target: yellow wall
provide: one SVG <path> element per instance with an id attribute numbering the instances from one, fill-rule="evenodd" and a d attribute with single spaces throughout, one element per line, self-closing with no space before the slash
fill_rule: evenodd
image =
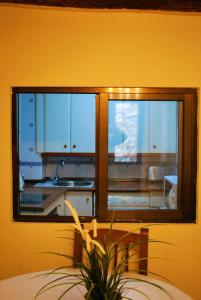
<path id="1" fill-rule="evenodd" d="M 60 9 L 30 8 L 5 5 L 1 4 L 0 9 L 0 153 L 0 237 L 1 241 L 0 252 L 0 274 L 2 278 L 22 273 L 51 268 L 62 263 L 61 259 L 37 253 L 43 251 L 70 251 L 72 245 L 68 245 L 66 241 L 54 238 L 59 235 L 55 230 L 69 227 L 64 224 L 17 223 L 12 221 L 12 194 L 11 119 L 11 86 L 126 86 L 149 87 L 153 86 L 166 87 L 201 87 L 201 16 L 197 15 L 133 12 L 95 12 Z M 201 299 L 201 229 L 200 214 L 198 213 L 197 224 L 176 224 L 154 227 L 151 231 L 151 237 L 177 243 L 177 248 L 163 245 L 150 245 L 150 256 L 161 256 L 171 258 L 171 262 L 155 260 L 150 262 L 150 270 L 166 276 L 177 286 L 187 292 L 195 299 Z M 198 191 L 198 209 L 201 204 L 201 192 L 199 184 Z"/>

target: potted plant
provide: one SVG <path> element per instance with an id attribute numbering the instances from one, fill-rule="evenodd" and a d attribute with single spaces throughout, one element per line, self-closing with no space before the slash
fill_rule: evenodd
<path id="1" fill-rule="evenodd" d="M 36 298 L 48 290 L 66 284 L 63 280 L 69 281 L 67 287 L 58 298 L 58 300 L 64 299 L 65 294 L 77 286 L 84 286 L 86 291 L 83 299 L 90 300 L 133 300 L 126 295 L 128 288 L 127 282 L 131 281 L 140 281 L 147 282 L 161 289 L 173 300 L 172 296 L 163 288 L 159 285 L 148 282 L 144 279 L 134 278 L 129 278 L 124 276 L 124 266 L 128 259 L 124 257 L 118 262 L 116 266 L 111 268 L 111 262 L 113 258 L 113 250 L 115 246 L 115 242 L 111 243 L 108 237 L 103 244 L 96 240 L 97 234 L 97 223 L 96 219 L 92 220 L 94 237 L 92 239 L 88 229 L 83 229 L 80 223 L 78 215 L 76 211 L 73 207 L 70 202 L 65 200 L 67 206 L 71 212 L 75 222 L 72 226 L 79 232 L 82 237 L 85 254 L 85 260 L 82 262 L 74 262 L 79 269 L 80 273 L 70 274 L 68 273 L 67 269 L 59 268 L 48 273 L 45 275 L 52 274 L 62 275 L 61 276 L 44 285 L 38 292 L 35 297 Z M 54 253 L 55 254 L 63 256 L 74 261 L 74 257 L 66 254 Z M 112 231 L 113 222 L 111 222 L 110 229 Z M 137 291 L 144 295 L 144 292 Z M 150 299 L 148 294 L 146 299 Z"/>

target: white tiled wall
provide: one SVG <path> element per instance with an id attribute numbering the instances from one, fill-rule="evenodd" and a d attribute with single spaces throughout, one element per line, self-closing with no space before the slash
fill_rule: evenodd
<path id="1" fill-rule="evenodd" d="M 42 169 L 42 159 L 40 154 L 36 153 L 35 144 L 35 98 L 34 94 L 24 93 L 26 94 L 19 94 L 19 117 L 20 115 L 19 122 L 19 152 L 20 168 L 20 172 L 24 175 L 24 179 L 42 179 L 43 174 Z"/>
<path id="2" fill-rule="evenodd" d="M 65 164 L 63 168 L 60 165 L 58 171 L 58 175 L 61 176 L 69 178 L 77 178 L 81 177 L 86 178 L 94 178 L 95 176 L 95 168 L 93 164 Z M 47 177 L 52 177 L 56 176 L 56 172 L 57 166 L 56 164 L 46 164 L 44 168 L 44 176 Z"/>
<path id="3" fill-rule="evenodd" d="M 157 162 L 143 162 L 139 164 L 131 164 L 127 163 L 123 164 L 118 164 L 112 163 L 108 165 L 108 178 L 111 179 L 124 179 L 128 178 L 137 179 L 147 179 L 147 174 L 149 166 L 153 165 Z M 95 165 L 93 164 L 87 163 L 89 164 L 83 164 L 65 163 L 64 167 L 59 166 L 59 170 L 58 175 L 65 177 L 71 178 L 75 177 L 94 178 L 95 176 Z M 44 168 L 44 177 L 52 177 L 56 176 L 57 164 L 55 163 L 47 163 L 46 161 Z M 171 170 L 171 164 L 169 164 L 170 168 Z"/>
<path id="4" fill-rule="evenodd" d="M 115 164 L 109 165 L 108 172 L 108 176 L 110 179 L 117 178 L 146 178 L 146 166 L 142 165 L 129 164 L 125 163 L 127 164 Z"/>

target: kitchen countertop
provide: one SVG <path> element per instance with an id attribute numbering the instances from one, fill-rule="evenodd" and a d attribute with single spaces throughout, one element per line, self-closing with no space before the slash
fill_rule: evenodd
<path id="1" fill-rule="evenodd" d="M 108 186 L 109 193 L 110 192 L 144 192 L 159 191 L 163 191 L 164 182 L 162 181 L 158 181 L 138 180 L 110 180 Z M 58 189 L 64 189 L 64 192 L 69 191 L 95 191 L 95 183 L 93 186 L 89 187 L 56 187 L 57 190 Z M 46 184 L 50 181 L 45 182 L 47 183 L 37 183 L 34 188 L 32 184 L 33 189 L 39 188 L 36 186 L 40 186 L 41 189 L 45 189 L 49 188 L 50 191 L 55 188 L 54 184 L 50 185 Z"/>
<path id="2" fill-rule="evenodd" d="M 95 185 L 88 187 L 57 187 L 53 186 L 49 187 L 40 185 L 40 187 L 35 186 L 29 182 L 26 185 L 24 189 L 20 194 L 20 211 L 25 213 L 32 212 L 45 213 L 50 207 L 54 207 L 54 201 L 55 203 L 55 208 L 57 205 L 57 200 L 60 196 L 66 192 L 71 191 L 80 192 L 84 191 L 88 191 L 95 192 Z M 117 180 L 109 181 L 108 191 L 109 193 L 140 192 L 163 191 L 163 181 L 154 181 L 156 182 L 143 180 L 142 181 L 138 180 L 134 181 L 128 180 L 127 181 L 123 180 L 119 181 Z"/>
<path id="3" fill-rule="evenodd" d="M 66 190 L 66 188 L 61 187 L 47 188 L 25 187 L 23 191 L 20 194 L 20 211 L 33 211 L 42 212 L 55 202 L 61 194 L 62 195 Z"/>

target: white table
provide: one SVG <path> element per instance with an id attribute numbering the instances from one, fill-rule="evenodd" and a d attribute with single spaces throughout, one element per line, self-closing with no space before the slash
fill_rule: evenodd
<path id="1" fill-rule="evenodd" d="M 58 275 L 52 275 L 44 277 L 34 277 L 41 274 L 47 273 L 48 271 L 31 273 L 14 277 L 0 281 L 0 300 L 33 300 L 38 290 L 45 284 L 58 277 Z M 194 300 L 183 292 L 172 285 L 152 278 L 148 276 L 136 275 L 132 275 L 132 273 L 128 273 L 129 277 L 135 276 L 136 278 L 148 280 L 153 283 L 158 284 L 162 287 L 166 289 L 171 296 L 172 294 L 172 299 L 177 300 Z M 133 282 L 128 284 L 148 295 L 150 299 L 157 300 L 170 300 L 171 298 L 166 294 L 158 288 L 148 283 L 140 282 Z M 60 288 L 52 289 L 36 298 L 39 300 L 56 300 L 61 293 L 64 288 Z M 67 300 L 84 300 L 83 296 L 80 290 L 76 287 L 66 294 L 62 299 Z M 133 299 L 138 300 L 148 300 L 145 296 L 136 291 L 129 290 L 127 296 Z M 75 269 L 70 268 L 68 273 L 76 273 Z"/>

